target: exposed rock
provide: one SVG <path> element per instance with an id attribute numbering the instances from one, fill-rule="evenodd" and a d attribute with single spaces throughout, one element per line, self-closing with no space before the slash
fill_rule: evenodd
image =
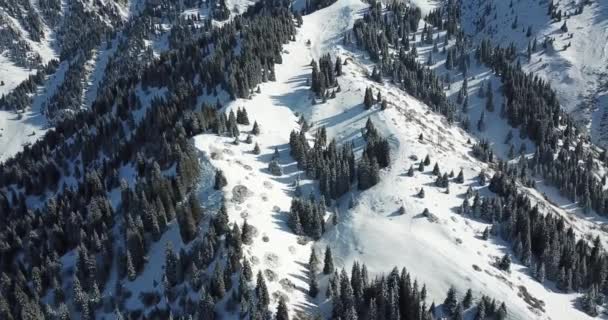
<path id="1" fill-rule="evenodd" d="M 280 267 L 279 257 L 277 254 L 273 253 L 266 253 L 264 256 L 264 264 L 269 267 L 272 268 L 277 268 L 279 265 Z"/>
<path id="2" fill-rule="evenodd" d="M 237 203 L 241 203 L 245 202 L 246 198 L 247 198 L 254 194 L 246 187 L 242 185 L 238 185 L 233 188 L 232 192 L 233 198 L 232 196 L 232 201 Z"/>
<path id="3" fill-rule="evenodd" d="M 288 278 L 284 278 L 279 281 L 284 291 L 285 290 L 287 292 L 291 292 L 296 289 L 296 285 L 290 280 Z"/>
<path id="4" fill-rule="evenodd" d="M 264 275 L 266 279 L 270 282 L 273 282 L 277 280 L 277 274 L 273 271 L 269 269 L 265 269 L 264 271 Z"/>

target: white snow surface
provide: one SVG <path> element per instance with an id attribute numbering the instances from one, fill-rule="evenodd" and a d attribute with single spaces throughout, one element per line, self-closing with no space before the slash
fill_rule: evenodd
<path id="1" fill-rule="evenodd" d="M 261 84 L 261 92 L 249 100 L 241 99 L 227 104 L 225 112 L 241 107 L 247 108 L 251 124 L 256 119 L 261 127 L 261 135 L 253 137 L 263 151 L 258 157 L 250 152 L 253 146 L 242 142 L 238 145 L 232 144 L 232 139 L 205 134 L 195 137 L 196 146 L 209 158 L 213 166 L 224 171 L 229 185 L 224 189 L 231 221 L 241 224 L 244 218 L 259 231 L 252 246 L 246 246 L 246 256 L 258 261 L 253 271 L 271 269 L 277 274 L 277 279 L 289 279 L 297 288 L 291 292 L 284 290 L 277 281 L 269 282 L 269 292 L 281 291 L 287 294 L 292 311 L 303 310 L 328 314 L 327 304 L 322 294 L 313 302 L 305 293 L 308 287 L 305 267 L 313 244 L 321 254 L 326 244 L 332 248 L 337 266 L 349 270 L 354 260 L 365 263 L 373 274 L 389 272 L 393 266 L 406 267 L 418 281 L 427 285 L 429 299 L 441 304 L 450 285 L 454 285 L 461 295 L 470 287 L 478 299 L 482 293 L 507 303 L 510 319 L 588 319 L 587 315 L 574 308 L 578 294 L 565 294 L 557 292 L 551 283 L 540 284 L 531 277 L 529 270 L 515 261 L 509 274 L 493 267 L 494 260 L 509 251 L 508 246 L 495 238 L 488 241 L 481 240 L 480 235 L 487 224 L 457 214 L 454 209 L 459 206 L 469 185 L 483 194 L 490 194 L 486 187 L 479 186 L 475 178 L 483 168 L 490 176 L 493 170 L 471 156 L 467 140 L 476 141 L 475 137 L 446 122 L 444 118 L 431 112 L 427 106 L 389 84 L 380 85 L 367 79 L 371 66 L 363 54 L 353 48 L 340 45 L 342 36 L 365 11 L 367 5 L 357 0 L 338 0 L 335 4 L 306 16 L 295 40 L 284 47 L 283 63 L 276 66 L 276 82 Z M 369 190 L 344 196 L 335 206 L 328 208 L 329 215 L 338 214 L 338 226 L 330 226 L 320 242 L 302 245 L 286 225 L 286 217 L 294 191 L 293 182 L 301 175 L 288 151 L 288 140 L 291 130 L 298 129 L 297 118 L 301 113 L 314 127 L 326 126 L 329 137 L 340 143 L 352 140 L 359 154 L 363 142 L 360 131 L 370 117 L 380 132 L 389 139 L 392 147 L 392 165 L 381 173 L 381 182 Z M 306 79 L 310 77 L 310 61 L 326 53 L 349 60 L 338 80 L 342 90 L 335 98 L 313 106 Z M 442 172 L 464 170 L 466 181 L 462 185 L 450 183 L 450 194 L 434 186 L 434 179 L 429 168 L 408 178 L 405 173 L 410 166 L 418 163 L 409 157 L 415 155 L 421 158 L 428 154 L 433 162 L 438 162 Z M 548 186 L 543 188 L 555 205 L 545 200 L 539 191 L 522 189 L 540 202 L 547 213 L 569 216 L 577 210 L 565 211 L 571 205 Z M 366 86 L 381 91 L 390 106 L 383 112 L 376 106 L 368 111 L 361 107 Z M 581 236 L 597 231 L 594 224 L 602 220 L 593 216 L 579 218 L 568 218 Z M 270 176 L 267 167 L 275 147 L 279 150 L 284 174 L 280 177 Z M 254 193 L 245 203 L 236 204 L 231 201 L 231 189 L 238 184 L 245 186 Z M 532 308 L 523 298 L 523 288 L 533 297 L 544 302 L 544 311 Z M 501 127 L 482 135 L 503 136 L 509 129 L 490 116 L 490 127 Z M 426 207 L 439 221 L 433 222 L 420 214 Z M 304 195 L 317 185 L 306 180 Z M 488 76 L 469 83 L 471 92 L 482 79 L 492 79 Z M 426 12 L 435 4 L 431 1 L 415 1 L 426 6 Z M 427 195 L 423 200 L 415 196 L 423 186 Z M 251 128 L 242 126 L 241 142 Z M 405 215 L 396 215 L 401 205 L 407 210 Z M 278 264 L 271 259 L 272 255 L 278 256 Z M 268 243 L 262 240 L 263 234 L 269 238 Z M 424 141 L 417 140 L 422 132 Z M 497 148 L 504 154 L 504 147 Z M 351 201 L 356 205 L 349 209 Z"/>
<path id="2" fill-rule="evenodd" d="M 607 122 L 608 64 L 608 7 L 603 1 L 590 1 L 581 14 L 574 14 L 577 5 L 585 1 L 553 1 L 562 10 L 564 17 L 558 22 L 551 20 L 547 13 L 549 1 L 527 0 L 510 1 L 494 0 L 489 1 L 475 0 L 464 0 L 463 5 L 463 26 L 466 32 L 477 39 L 488 38 L 495 44 L 508 45 L 513 42 L 521 54 L 521 63 L 526 71 L 533 72 L 549 81 L 556 91 L 563 108 L 587 125 L 595 142 L 605 145 L 608 140 Z M 538 51 L 528 60 L 526 56 L 527 44 L 535 39 L 539 42 Z M 481 15 L 486 17 L 486 27 L 478 32 L 473 24 Z M 555 40 L 553 46 L 543 50 L 541 43 L 547 37 Z M 563 32 L 559 29 L 566 20 L 568 32 Z M 493 8 L 488 14 L 484 9 L 487 3 Z M 528 38 L 526 34 L 528 26 L 532 28 L 532 35 Z M 516 16 L 518 21 L 516 29 L 511 28 Z M 564 49 L 569 43 L 570 47 Z"/>

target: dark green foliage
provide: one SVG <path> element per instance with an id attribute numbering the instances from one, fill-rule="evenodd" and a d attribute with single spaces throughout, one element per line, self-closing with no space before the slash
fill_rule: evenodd
<path id="1" fill-rule="evenodd" d="M 371 79 L 381 83 L 383 75 L 389 77 L 391 81 L 410 94 L 426 103 L 435 111 L 447 116 L 449 121 L 455 120 L 455 107 L 450 103 L 445 95 L 441 83 L 435 73 L 426 66 L 416 61 L 416 47 L 410 49 L 409 40 L 410 34 L 416 31 L 422 15 L 420 9 L 415 6 L 409 6 L 404 3 L 393 3 L 388 6 L 388 10 L 384 10 L 380 1 L 370 3 L 370 10 L 363 18 L 356 21 L 353 30 L 357 43 L 368 52 L 372 61 L 379 62 L 379 66 L 372 72 Z M 449 20 L 445 25 L 449 35 L 456 32 L 456 25 L 459 17 L 455 15 L 449 15 Z M 370 108 L 369 101 L 366 97 L 365 107 Z M 390 53 L 389 46 L 393 49 L 395 53 Z M 431 33 L 430 27 L 425 33 Z M 394 16 L 399 17 L 396 19 L 388 18 Z M 432 41 L 431 37 L 427 37 L 428 41 Z M 442 22 L 440 29 L 445 26 Z"/>
<path id="2" fill-rule="evenodd" d="M 258 303 L 266 307 L 270 304 L 270 299 L 266 283 L 261 271 L 259 271 L 257 275 L 255 292 L 258 298 Z"/>
<path id="3" fill-rule="evenodd" d="M 275 318 L 277 320 L 289 320 L 288 308 L 287 307 L 285 300 L 285 298 L 281 296 L 278 303 L 277 310 Z"/>
<path id="4" fill-rule="evenodd" d="M 309 283 L 308 295 L 313 298 L 316 298 L 318 294 L 319 290 L 319 286 L 318 282 L 316 278 L 316 274 L 315 273 L 311 273 Z"/>
<path id="5" fill-rule="evenodd" d="M 227 184 L 227 180 L 222 170 L 217 170 L 216 173 L 215 178 L 214 189 L 219 190 L 226 186 Z"/>
<path id="6" fill-rule="evenodd" d="M 510 271 L 511 261 L 509 254 L 505 254 L 500 260 L 498 263 L 498 268 L 504 271 Z"/>
<path id="7" fill-rule="evenodd" d="M 326 274 L 330 274 L 334 272 L 334 268 L 333 259 L 331 252 L 331 250 L 329 246 L 327 246 L 326 249 L 325 253 L 324 262 L 323 273 Z"/>
<path id="8" fill-rule="evenodd" d="M 245 108 L 239 108 L 237 109 L 236 118 L 236 122 L 239 124 L 244 125 L 248 125 L 250 124 L 247 112 Z"/>
<path id="9" fill-rule="evenodd" d="M 371 108 L 373 105 L 374 101 L 372 89 L 368 87 L 367 89 L 366 87 L 363 104 L 366 110 Z"/>
<path id="10" fill-rule="evenodd" d="M 93 317 L 116 256 L 120 276 L 133 281 L 144 267 L 150 246 L 161 237 L 170 222 L 176 217 L 183 242 L 191 243 L 179 253 L 167 251 L 165 286 L 156 286 L 168 296 L 180 295 L 169 288 L 184 281 L 184 273 L 193 278 L 187 281 L 197 287 L 201 286 L 200 272 L 217 259 L 219 266 L 227 265 L 213 280 L 218 285 L 238 269 L 238 241 L 227 241 L 230 236 L 225 208 L 212 220 L 206 233 L 198 235 L 198 225 L 205 217 L 193 191 L 200 176 L 199 157 L 190 139 L 196 134 L 212 132 L 235 137 L 239 134 L 237 124 L 247 125 L 246 112 L 229 115 L 216 112 L 221 105 L 197 104 L 198 97 L 224 89 L 233 97 L 246 97 L 265 78 L 274 78 L 274 63 L 281 63 L 281 48 L 296 32 L 291 12 L 281 3 L 256 5 L 247 15 L 237 17 L 214 30 L 209 22 L 199 21 L 197 30 L 185 25 L 176 26 L 169 36 L 170 52 L 153 59 L 151 50 L 140 50 L 152 21 L 171 23 L 167 17 L 177 13 L 176 3 L 160 4 L 146 3 L 140 16 L 127 23 L 114 11 L 113 5 L 104 9 L 109 18 L 102 20 L 95 17 L 97 10 L 86 11 L 78 2 L 71 4 L 65 24 L 66 33 L 61 34 L 62 60 L 77 54 L 79 58 L 71 59 L 64 82 L 49 102 L 49 113 L 64 106 L 78 106 L 67 118 L 55 119 L 54 128 L 14 158 L 4 161 L 0 169 L 0 184 L 3 190 L 16 190 L 0 196 L 0 238 L 4 249 L 0 254 L 0 272 L 12 280 L 0 289 L 0 304 L 6 301 L 9 309 L 0 311 L 15 318 L 25 306 L 36 319 L 43 319 L 40 300 L 51 289 L 60 303 L 71 304 L 72 295 L 60 293 L 67 284 L 61 275 L 60 257 L 79 247 L 79 267 L 75 269 L 80 315 L 84 319 Z M 82 109 L 83 63 L 92 58 L 90 49 L 97 48 L 102 38 L 110 40 L 119 30 L 121 35 L 117 40 L 120 50 L 111 56 L 93 104 Z M 53 60 L 47 69 L 24 84 L 22 94 L 27 97 L 59 64 Z M 17 108 L 28 105 L 29 98 L 13 100 L 7 95 L 0 104 L 9 103 Z M 217 18 L 226 18 L 225 2 L 219 0 L 213 14 Z M 120 174 L 129 168 L 134 168 L 132 181 L 120 182 Z M 30 196 L 42 203 L 34 209 L 24 200 Z M 142 96 L 162 87 L 167 93 L 150 94 L 151 101 Z M 206 319 L 213 319 L 211 303 L 207 303 Z M 112 25 L 118 20 L 127 28 L 112 30 Z M 58 185 L 62 179 L 75 182 L 69 186 Z M 238 45 L 241 55 L 229 55 Z M 124 243 L 119 253 L 115 243 Z M 47 7 L 48 1 L 40 1 L 41 7 Z M 164 319 L 166 310 L 158 310 Z"/>
<path id="11" fill-rule="evenodd" d="M 305 170 L 308 176 L 319 181 L 321 194 L 328 200 L 338 198 L 350 190 L 351 185 L 354 181 L 356 172 L 356 166 L 352 146 L 348 143 L 339 148 L 333 140 L 327 146 L 327 138 L 324 127 L 317 130 L 314 147 L 311 148 L 304 132 L 297 132 L 293 131 L 290 135 L 290 155 L 297 160 L 299 168 Z"/>
<path id="12" fill-rule="evenodd" d="M 325 98 L 328 89 L 333 88 L 337 86 L 337 82 L 336 77 L 338 75 L 336 70 L 335 63 L 333 63 L 329 54 L 326 54 L 319 59 L 319 65 L 314 59 L 311 63 L 312 70 L 311 81 L 311 90 L 315 93 L 317 97 Z"/>
<path id="13" fill-rule="evenodd" d="M 317 241 L 325 230 L 324 224 L 325 208 L 324 200 L 318 202 L 307 199 L 301 199 L 296 198 L 292 199 L 288 223 L 293 232 L 299 235 L 306 235 L 311 237 Z"/>
<path id="14" fill-rule="evenodd" d="M 229 227 L 228 225 L 229 221 L 226 207 L 225 202 L 222 202 L 222 204 L 215 217 L 214 218 L 213 223 L 215 230 L 219 235 L 223 235 L 229 231 Z"/>
<path id="15" fill-rule="evenodd" d="M 467 309 L 471 307 L 473 299 L 472 290 L 470 289 L 468 289 L 466 293 L 464 299 L 463 297 L 462 305 L 464 309 Z"/>
<path id="16" fill-rule="evenodd" d="M 450 287 L 447 293 L 447 295 L 443 303 L 443 309 L 445 313 L 451 316 L 455 316 L 458 310 L 458 304 L 459 306 L 456 290 L 454 287 Z"/>

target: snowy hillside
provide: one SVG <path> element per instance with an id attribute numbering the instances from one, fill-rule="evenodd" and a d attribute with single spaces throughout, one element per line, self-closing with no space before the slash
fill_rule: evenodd
<path id="1" fill-rule="evenodd" d="M 263 270 L 269 268 L 278 273 L 277 279 L 287 279 L 297 287 L 306 287 L 304 265 L 311 245 L 298 245 L 296 236 L 287 231 L 286 218 L 294 183 L 303 174 L 294 169 L 295 164 L 285 148 L 290 131 L 299 127 L 296 115 L 303 115 L 315 127 L 325 126 L 329 136 L 339 143 L 354 142 L 358 146 L 362 140 L 361 129 L 369 118 L 391 143 L 393 160 L 390 169 L 381 173 L 381 183 L 369 190 L 346 196 L 328 210 L 338 217 L 338 225 L 330 230 L 315 247 L 321 252 L 327 243 L 332 249 L 338 265 L 349 270 L 354 260 L 365 262 L 373 273 L 383 273 L 393 266 L 404 266 L 427 285 L 431 300 L 441 302 L 449 286 L 455 285 L 462 294 L 467 288 L 508 301 L 510 319 L 586 319 L 587 315 L 571 307 L 579 295 L 553 292 L 550 285 L 545 287 L 532 278 L 528 269 L 520 265 L 507 274 L 495 268 L 494 261 L 510 250 L 508 244 L 498 240 L 484 241 L 479 237 L 488 224 L 459 215 L 456 209 L 468 187 L 487 193 L 486 187 L 479 186 L 476 177 L 482 169 L 491 177 L 493 170 L 470 155 L 470 148 L 475 138 L 448 123 L 440 116 L 431 114 L 428 107 L 389 84 L 379 85 L 365 78 L 372 71 L 368 61 L 358 50 L 340 45 L 342 36 L 364 12 L 365 4 L 355 1 L 340 0 L 331 6 L 306 16 L 295 42 L 286 46 L 282 64 L 276 67 L 277 82 L 261 85 L 261 93 L 248 100 L 238 100 L 229 104 L 226 111 L 244 107 L 262 127 L 261 134 L 254 139 L 263 148 L 260 156 L 253 155 L 249 144 L 233 145 L 231 139 L 203 136 L 196 138 L 197 147 L 212 159 L 212 164 L 226 173 L 229 183 L 225 193 L 229 201 L 233 186 L 242 185 L 253 191 L 250 200 L 229 206 L 230 219 L 241 224 L 244 218 L 270 239 L 267 243 L 257 241 L 246 252 L 261 264 L 254 267 Z M 349 62 L 339 80 L 341 91 L 326 103 L 310 105 L 311 95 L 305 82 L 310 73 L 309 62 L 328 52 Z M 445 190 L 434 186 L 435 178 L 427 169 L 410 178 L 405 174 L 411 166 L 417 167 L 418 161 L 427 155 L 446 172 L 464 170 L 465 184 L 452 184 L 448 195 Z M 298 290 L 294 292 L 276 282 L 270 289 L 285 291 L 294 310 L 306 310 L 314 302 L 324 305 L 320 300 L 310 300 Z M 368 86 L 380 92 L 390 105 L 384 112 L 374 107 L 366 112 L 362 106 L 363 94 Z M 265 168 L 275 147 L 279 149 L 284 175 L 280 178 L 273 177 Z M 496 120 L 490 120 L 488 137 L 493 141 L 501 140 L 509 129 Z M 561 208 L 555 207 L 532 191 L 538 201 L 554 212 L 568 216 Z M 578 229 L 584 236 L 590 231 L 583 221 Z M 278 254 L 279 263 L 267 262 L 272 253 Z M 427 192 L 423 200 L 417 196 L 422 187 Z M 426 207 L 431 211 L 431 218 L 421 214 Z M 472 83 L 474 88 L 486 78 L 481 78 Z M 406 214 L 400 216 L 399 209 L 403 205 Z"/>
<path id="2" fill-rule="evenodd" d="M 17 35 L 46 47 L 48 62 L 30 70 L 6 51 L 0 66 L 10 76 L 0 90 L 0 319 L 257 319 L 426 320 L 579 319 L 608 318 L 608 235 L 608 153 L 588 140 L 562 108 L 583 118 L 601 112 L 579 101 L 602 101 L 605 51 L 592 45 L 606 36 L 602 3 L 556 3 L 548 16 L 546 1 L 414 0 L 396 3 L 354 0 L 263 1 L 144 1 L 116 2 L 0 0 Z M 601 119 L 590 127 L 601 133 Z M 75 30 L 91 33 L 83 39 Z"/>
<path id="3" fill-rule="evenodd" d="M 202 19 L 231 19 L 256 1 L 226 1 L 226 17 L 216 17 L 215 2 L 191 4 L 187 2 L 174 4 L 164 15 L 154 17 L 156 8 L 165 6 L 162 2 L 147 2 L 135 0 L 126 3 L 113 1 L 90 4 L 75 0 L 61 2 L 59 7 L 40 9 L 37 4 L 28 0 L 7 0 L 0 3 L 0 7 L 9 8 L 0 15 L 0 23 L 4 23 L 0 45 L 0 97 L 10 96 L 6 102 L 0 103 L 0 114 L 2 134 L 0 138 L 0 162 L 15 154 L 39 138 L 60 119 L 71 116 L 80 110 L 90 108 L 100 92 L 110 87 L 121 77 L 130 72 L 139 72 L 155 58 L 175 47 L 168 42 L 174 26 L 182 27 L 188 25 L 193 16 Z M 53 60 L 61 61 L 60 66 L 32 83 L 28 78 L 45 69 L 48 63 Z M 40 24 L 41 31 L 34 35 L 23 28 L 24 23 Z M 91 29 L 89 36 L 84 38 L 73 30 L 81 30 Z M 31 56 L 33 62 L 23 62 L 15 57 Z M 77 41 L 81 43 L 80 53 L 72 52 Z M 18 15 L 23 12 L 30 12 L 33 16 L 23 17 Z M 20 44 L 13 46 L 4 44 L 3 40 Z M 109 33 L 97 38 L 94 33 Z M 149 49 L 154 55 L 148 54 Z"/>
<path id="4" fill-rule="evenodd" d="M 532 72 L 549 80 L 558 93 L 562 107 L 586 124 L 594 141 L 604 145 L 606 139 L 605 118 L 606 98 L 606 67 L 608 60 L 608 49 L 606 45 L 608 37 L 608 8 L 600 1 L 554 1 L 555 12 L 561 12 L 560 18 L 550 16 L 549 4 L 553 1 L 521 0 L 523 1 L 491 1 L 467 0 L 463 2 L 464 27 L 467 33 L 478 39 L 487 38 L 504 45 L 515 44 L 521 56 L 521 61 L 527 71 Z M 538 43 L 538 49 L 527 59 L 527 47 L 536 39 Z M 542 43 L 546 40 L 551 40 L 552 44 L 546 47 Z M 567 29 L 562 30 L 565 23 Z"/>

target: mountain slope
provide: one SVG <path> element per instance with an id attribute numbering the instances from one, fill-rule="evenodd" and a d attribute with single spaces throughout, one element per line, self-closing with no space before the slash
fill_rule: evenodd
<path id="1" fill-rule="evenodd" d="M 608 60 L 608 48 L 605 43 L 608 36 L 608 8 L 599 1 L 588 1 L 554 2 L 554 12 L 561 12 L 561 18 L 549 15 L 549 5 L 553 1 L 493 1 L 467 0 L 463 2 L 464 27 L 467 33 L 477 39 L 488 38 L 505 46 L 514 43 L 519 51 L 521 61 L 527 71 L 532 72 L 548 80 L 558 93 L 562 107 L 587 126 L 594 142 L 604 145 L 605 141 L 604 117 L 606 102 L 606 64 Z M 528 44 L 532 43 L 535 38 L 538 43 L 538 49 L 532 53 L 530 60 L 526 57 Z M 547 47 L 543 46 L 543 41 L 552 41 Z M 565 23 L 568 31 L 560 30 Z"/>
<path id="2" fill-rule="evenodd" d="M 270 238 L 268 243 L 254 243 L 247 252 L 261 262 L 260 271 L 269 268 L 278 273 L 278 279 L 288 279 L 300 289 L 294 292 L 276 283 L 271 285 L 272 290 L 280 290 L 287 294 L 294 310 L 309 310 L 312 302 L 301 294 L 306 288 L 304 265 L 310 245 L 298 245 L 296 236 L 287 231 L 286 212 L 295 181 L 303 177 L 295 168 L 295 163 L 286 156 L 285 144 L 290 131 L 298 128 L 296 115 L 302 115 L 316 128 L 324 125 L 330 138 L 335 138 L 338 143 L 353 142 L 357 151 L 362 144 L 361 130 L 369 118 L 391 143 L 393 160 L 390 168 L 381 174 L 381 182 L 369 190 L 345 196 L 329 209 L 330 217 L 337 216 L 338 225 L 331 227 L 320 242 L 314 245 L 319 253 L 327 245 L 331 247 L 338 266 L 349 269 L 354 260 L 365 261 L 373 275 L 385 272 L 391 265 L 404 266 L 426 284 L 431 299 L 439 303 L 452 284 L 462 293 L 469 287 L 475 292 L 505 299 L 509 307 L 509 318 L 587 319 L 587 314 L 570 307 L 580 295 L 553 292 L 552 285 L 543 286 L 534 279 L 526 267 L 516 266 L 509 274 L 495 268 L 495 260 L 511 250 L 509 244 L 497 239 L 488 242 L 481 239 L 481 234 L 488 224 L 456 213 L 469 186 L 485 195 L 491 195 L 487 188 L 478 184 L 477 176 L 482 169 L 491 177 L 493 169 L 470 155 L 471 144 L 477 139 L 469 134 L 448 124 L 441 116 L 433 115 L 429 108 L 390 84 L 379 85 L 367 78 L 373 66 L 359 50 L 339 45 L 344 35 L 365 10 L 363 2 L 338 0 L 335 4 L 306 16 L 295 42 L 286 46 L 282 64 L 276 67 L 277 82 L 261 85 L 261 92 L 249 100 L 237 100 L 227 106 L 226 111 L 244 107 L 252 118 L 260 123 L 262 131 L 254 140 L 263 148 L 260 156 L 249 154 L 252 146 L 247 144 L 232 145 L 232 139 L 203 136 L 196 138 L 197 146 L 210 158 L 213 165 L 225 172 L 229 182 L 226 193 L 228 200 L 234 185 L 244 185 L 254 192 L 250 200 L 229 206 L 231 220 L 240 223 L 245 219 Z M 328 52 L 348 62 L 339 78 L 340 92 L 324 103 L 310 104 L 311 94 L 306 83 L 310 73 L 309 62 Z M 410 177 L 406 176 L 409 166 L 415 166 L 426 154 L 445 172 L 464 170 L 465 184 L 451 184 L 449 194 L 434 186 L 435 178 L 427 169 Z M 364 91 L 368 87 L 380 92 L 389 104 L 388 109 L 381 111 L 378 106 L 366 111 L 362 105 Z M 279 149 L 284 175 L 279 178 L 272 177 L 265 168 L 272 155 L 275 146 Z M 551 212 L 569 215 L 537 195 L 536 200 Z M 264 264 L 270 252 L 278 253 L 280 266 Z M 494 142 L 509 130 L 498 125 L 499 132 L 489 135 Z M 328 316 L 326 300 L 314 300 Z M 300 179 L 300 187 L 306 182 L 303 194 L 309 193 L 310 181 Z M 427 195 L 421 200 L 417 195 L 422 187 Z M 431 211 L 430 217 L 421 214 L 426 207 Z M 406 210 L 404 216 L 398 213 L 401 206 Z M 425 54 L 424 47 L 419 47 L 420 53 Z M 583 228 L 581 236 L 589 231 Z"/>

